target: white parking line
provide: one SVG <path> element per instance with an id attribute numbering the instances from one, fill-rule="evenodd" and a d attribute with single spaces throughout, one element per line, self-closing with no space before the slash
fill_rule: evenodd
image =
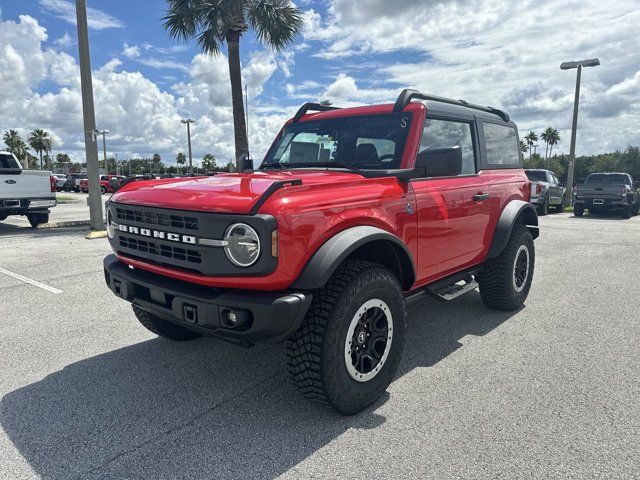
<path id="1" fill-rule="evenodd" d="M 55 294 L 64 293 L 60 290 L 42 283 L 24 276 L 15 273 L 0 267 L 0 273 L 4 274 L 26 283 L 37 287 Z"/>

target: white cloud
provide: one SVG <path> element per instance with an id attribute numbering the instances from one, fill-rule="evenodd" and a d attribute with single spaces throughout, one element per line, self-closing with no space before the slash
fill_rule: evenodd
<path id="1" fill-rule="evenodd" d="M 111 130 L 107 145 L 109 155 L 117 152 L 120 159 L 135 156 L 146 157 L 157 151 L 167 163 L 173 162 L 178 151 L 186 151 L 186 135 L 180 119 L 190 115 L 197 120 L 192 133 L 194 155 L 196 159 L 209 152 L 225 163 L 234 157 L 233 127 L 227 59 L 223 56 L 215 57 L 199 54 L 183 70 L 189 74 L 189 81 L 174 85 L 172 91 L 166 91 L 139 72 L 122 71 L 123 63 L 116 57 L 93 71 L 93 83 L 97 126 Z M 54 152 L 69 152 L 76 161 L 84 158 L 81 98 L 78 66 L 74 58 L 66 53 L 46 48 L 47 32 L 30 16 L 21 16 L 18 22 L 6 21 L 0 23 L 0 76 L 5 94 L 0 97 L 0 107 L 4 113 L 0 120 L 0 131 L 16 127 L 23 136 L 36 127 L 49 130 L 54 139 Z M 255 157 L 260 158 L 269 146 L 273 136 L 285 119 L 288 112 L 251 103 L 250 146 Z M 274 54 L 256 51 L 244 67 L 244 75 L 251 97 L 258 95 L 277 68 Z M 39 87 L 45 80 L 55 85 L 44 93 L 39 93 Z M 141 54 L 152 49 L 141 47 Z"/>
<path id="2" fill-rule="evenodd" d="M 324 93 L 360 101 L 375 100 L 375 93 L 396 92 L 385 99 L 392 101 L 402 88 L 413 87 L 432 93 L 505 108 L 518 123 L 521 130 L 541 129 L 551 125 L 560 129 L 563 139 L 557 151 L 568 151 L 575 76 L 575 71 L 560 71 L 559 66 L 562 61 L 599 56 L 602 66 L 583 70 L 578 149 L 579 153 L 603 152 L 611 148 L 622 148 L 628 143 L 638 143 L 637 129 L 640 124 L 640 91 L 637 74 L 640 69 L 637 34 L 630 26 L 640 24 L 640 11 L 637 0 L 618 0 L 607 2 L 596 0 L 573 1 L 549 0 L 538 2 L 506 2 L 502 0 L 406 0 L 399 9 L 398 3 L 385 0 L 331 0 L 327 15 L 323 18 L 312 9 L 306 13 L 305 40 L 321 43 L 314 47 L 314 55 L 330 61 L 341 74 Z M 402 51 L 397 60 L 386 60 L 385 65 L 374 67 L 378 55 L 387 55 Z M 356 68 L 348 65 L 359 60 L 363 73 L 350 82 Z M 621 117 L 635 125 L 636 133 L 620 126 Z M 366 79 L 365 85 L 385 88 L 361 88 L 360 76 Z"/>
<path id="3" fill-rule="evenodd" d="M 73 43 L 73 41 L 71 37 L 68 32 L 64 32 L 66 33 L 61 37 L 55 40 L 54 39 L 54 44 L 62 49 L 66 49 L 70 47 Z"/>
<path id="4" fill-rule="evenodd" d="M 76 25 L 76 11 L 75 4 L 68 0 L 39 0 L 39 4 L 47 11 L 69 24 Z M 103 30 L 111 28 L 123 28 L 125 24 L 121 20 L 101 10 L 89 7 L 87 7 L 87 21 L 89 29 L 99 30 Z"/>
<path id="5" fill-rule="evenodd" d="M 126 43 L 123 46 L 122 55 L 125 57 L 132 59 L 140 57 L 141 54 L 140 47 L 135 45 L 131 45 L 131 46 Z"/>

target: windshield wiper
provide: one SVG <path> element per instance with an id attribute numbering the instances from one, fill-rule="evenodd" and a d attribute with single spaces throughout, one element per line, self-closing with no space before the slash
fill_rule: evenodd
<path id="1" fill-rule="evenodd" d="M 275 163 L 264 165 L 261 169 L 273 168 L 277 168 L 282 170 L 286 169 L 305 168 L 342 168 L 354 171 L 360 170 L 354 165 L 340 162 L 307 162 L 305 163 Z"/>

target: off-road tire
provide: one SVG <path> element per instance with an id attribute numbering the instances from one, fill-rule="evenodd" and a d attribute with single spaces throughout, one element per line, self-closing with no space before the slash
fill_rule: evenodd
<path id="1" fill-rule="evenodd" d="M 481 272 L 476 276 L 480 289 L 481 298 L 486 305 L 491 308 L 504 311 L 512 311 L 517 309 L 523 304 L 527 297 L 531 286 L 534 271 L 535 257 L 535 249 L 532 235 L 528 228 L 521 224 L 516 224 L 513 228 L 506 246 L 499 256 L 486 262 Z M 527 274 L 524 280 L 523 288 L 519 292 L 514 285 L 516 255 L 520 254 L 522 245 L 527 248 L 528 254 Z"/>
<path id="2" fill-rule="evenodd" d="M 625 206 L 621 213 L 621 217 L 624 219 L 630 219 L 633 213 L 632 210 L 632 205 Z"/>
<path id="3" fill-rule="evenodd" d="M 399 365 L 403 349 L 406 320 L 405 302 L 398 279 L 384 266 L 374 263 L 356 260 L 346 260 L 335 272 L 325 286 L 313 292 L 314 298 L 300 327 L 287 342 L 288 356 L 288 367 L 292 380 L 303 395 L 314 402 L 328 405 L 343 415 L 350 415 L 360 412 L 379 398 L 391 382 Z M 392 316 L 393 334 L 387 358 L 374 377 L 364 382 L 354 380 L 346 368 L 345 350 L 349 327 L 361 307 L 371 299 L 379 299 L 386 303 Z"/>
<path id="4" fill-rule="evenodd" d="M 176 341 L 186 341 L 198 338 L 201 334 L 187 329 L 160 318 L 146 311 L 139 307 L 134 305 L 133 310 L 138 320 L 146 329 L 159 336 Z"/>
<path id="5" fill-rule="evenodd" d="M 582 205 L 575 205 L 574 208 L 574 216 L 577 217 L 582 217 L 584 214 L 584 206 Z"/>
<path id="6" fill-rule="evenodd" d="M 48 223 L 49 219 L 49 214 L 47 213 L 32 213 L 34 214 L 29 214 L 28 213 L 27 218 L 32 228 L 37 228 L 39 225 Z"/>

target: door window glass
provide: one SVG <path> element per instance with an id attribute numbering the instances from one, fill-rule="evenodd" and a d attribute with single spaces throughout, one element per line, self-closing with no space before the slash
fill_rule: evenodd
<path id="1" fill-rule="evenodd" d="M 471 127 L 471 124 L 457 121 L 427 118 L 425 122 L 420 148 L 419 155 L 426 155 L 427 160 L 429 157 L 429 150 L 433 149 L 452 148 L 459 147 L 462 155 L 462 164 L 461 175 L 476 174 L 476 168 L 475 153 Z"/>

